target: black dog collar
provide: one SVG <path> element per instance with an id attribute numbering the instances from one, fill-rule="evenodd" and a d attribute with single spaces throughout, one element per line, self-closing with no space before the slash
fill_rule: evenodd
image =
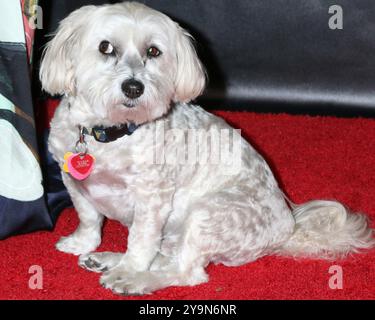
<path id="1" fill-rule="evenodd" d="M 136 125 L 132 123 L 128 123 L 130 124 L 123 124 L 119 126 L 106 127 L 102 126 L 96 126 L 90 129 L 88 129 L 84 127 L 82 129 L 82 133 L 86 135 L 90 135 L 93 136 L 96 141 L 103 143 L 107 143 L 112 142 L 126 135 L 131 135 L 139 126 Z"/>

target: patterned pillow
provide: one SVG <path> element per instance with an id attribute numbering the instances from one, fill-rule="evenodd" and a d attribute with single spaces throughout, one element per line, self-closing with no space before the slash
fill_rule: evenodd
<path id="1" fill-rule="evenodd" d="M 42 182 L 42 174 L 39 157 L 30 84 L 30 67 L 28 61 L 21 5 L 25 5 L 35 1 L 22 0 L 21 2 L 15 1 L 1 1 L 0 6 L 1 12 L 5 12 L 0 20 L 0 151 L 0 239 L 16 234 L 24 233 L 40 229 L 52 228 L 53 223 L 47 208 L 45 192 Z M 27 37 L 30 47 L 32 42 L 32 33 L 30 29 Z"/>

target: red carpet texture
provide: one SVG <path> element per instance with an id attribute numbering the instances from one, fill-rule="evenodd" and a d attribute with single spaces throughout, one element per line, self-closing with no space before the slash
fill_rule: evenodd
<path id="1" fill-rule="evenodd" d="M 299 203 L 314 199 L 337 199 L 356 211 L 366 212 L 371 219 L 375 221 L 375 119 L 340 119 L 332 117 L 319 117 L 228 112 L 216 112 L 237 128 L 241 128 L 243 134 L 269 162 L 284 190 L 294 202 Z M 270 257 L 239 267 L 209 266 L 208 270 L 210 282 L 194 287 L 168 288 L 146 297 L 136 297 L 136 299 L 375 299 L 375 254 L 374 250 L 366 254 L 356 255 L 344 261 L 328 262 L 324 261 L 302 260 L 297 261 L 288 258 Z M 56 251 L 54 245 L 59 238 L 74 231 L 78 223 L 76 212 L 72 208 L 63 212 L 53 232 L 37 232 L 32 234 L 13 237 L 0 242 L 0 299 L 135 299 L 116 296 L 99 285 L 99 275 L 79 268 L 77 264 L 77 257 Z M 99 251 L 125 251 L 127 230 L 115 221 L 107 221 L 104 228 L 102 244 Z M 43 271 L 43 289 L 31 290 L 28 285 L 30 276 L 29 269 L 33 265 L 39 265 Z M 329 280 L 332 275 L 329 270 L 332 265 L 341 265 L 343 273 L 343 289 L 330 289 Z"/>

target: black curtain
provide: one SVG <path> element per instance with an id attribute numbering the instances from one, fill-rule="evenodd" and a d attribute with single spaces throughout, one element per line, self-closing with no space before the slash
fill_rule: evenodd
<path id="1" fill-rule="evenodd" d="M 192 33 L 196 39 L 199 55 L 207 67 L 210 81 L 208 89 L 199 102 L 207 107 L 267 111 L 285 111 L 295 113 L 331 113 L 339 115 L 375 115 L 375 6 L 373 0 L 307 0 L 303 1 L 287 0 L 186 0 L 182 1 L 170 0 L 145 0 L 144 3 L 169 15 Z M 83 5 L 122 2 L 99 0 L 44 0 L 40 1 L 44 11 L 44 29 L 37 34 L 37 49 L 43 45 L 46 39 L 44 35 L 55 31 L 59 21 L 72 11 Z M 327 23 L 332 16 L 328 9 L 333 5 L 340 5 L 343 10 L 344 30 L 331 30 Z"/>

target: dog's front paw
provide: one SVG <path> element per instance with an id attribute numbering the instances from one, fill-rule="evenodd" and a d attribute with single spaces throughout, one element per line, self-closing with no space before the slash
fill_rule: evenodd
<path id="1" fill-rule="evenodd" d="M 106 288 L 112 290 L 112 292 L 119 295 L 134 296 L 149 294 L 156 289 L 152 287 L 157 283 L 154 283 L 155 279 L 150 272 L 128 273 L 124 271 L 116 270 L 117 271 L 112 270 L 104 273 L 101 277 L 100 280 L 101 285 Z"/>
<path id="2" fill-rule="evenodd" d="M 62 237 L 56 244 L 56 249 L 66 253 L 70 253 L 76 255 L 86 254 L 95 250 L 100 243 L 100 238 L 86 237 L 78 236 L 74 234 L 66 237 Z"/>
<path id="3" fill-rule="evenodd" d="M 104 272 L 101 276 L 99 281 L 102 286 L 107 289 L 112 289 L 115 284 L 115 282 L 120 280 L 124 278 L 127 274 L 126 270 L 121 266 L 117 266 L 110 270 Z"/>
<path id="4" fill-rule="evenodd" d="M 90 271 L 99 273 L 107 271 L 113 268 L 121 262 L 121 258 L 125 255 L 121 253 L 105 252 L 95 252 L 97 253 L 92 253 L 81 255 L 78 262 L 79 266 Z"/>

